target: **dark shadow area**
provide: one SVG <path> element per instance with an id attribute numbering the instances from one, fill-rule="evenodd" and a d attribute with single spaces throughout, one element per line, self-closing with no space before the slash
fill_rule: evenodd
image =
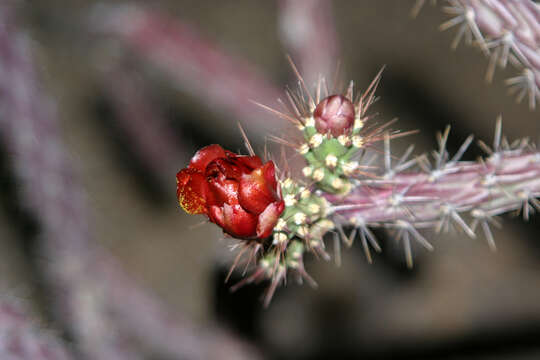
<path id="1" fill-rule="evenodd" d="M 224 282 L 230 269 L 219 267 L 214 270 L 213 282 L 214 286 L 213 292 L 214 294 L 214 311 L 217 319 L 226 327 L 231 329 L 250 341 L 261 342 L 261 336 L 259 327 L 261 311 L 264 311 L 261 299 L 267 284 L 263 283 L 259 285 L 250 284 L 242 287 L 232 294 L 229 288 L 238 282 L 243 278 L 237 273 L 233 273 L 227 283 Z"/>
<path id="2" fill-rule="evenodd" d="M 498 359 L 502 359 L 506 354 L 510 360 L 521 354 L 535 353 L 540 350 L 538 339 L 540 335 L 540 325 L 536 322 L 529 323 L 507 324 L 502 328 L 492 328 L 479 330 L 457 337 L 435 342 L 410 342 L 402 344 L 396 343 L 378 350 L 367 351 L 357 348 L 322 348 L 318 354 L 306 357 L 301 360 L 344 359 L 360 359 L 371 360 L 394 359 L 412 360 L 417 359 L 421 360 L 450 359 L 464 358 L 469 359 L 480 358 L 484 359 L 494 355 Z M 293 358 L 280 357 L 279 360 L 288 360 Z"/>
<path id="3" fill-rule="evenodd" d="M 468 136 L 473 133 L 472 129 L 468 129 L 465 125 L 474 123 L 474 119 L 468 118 L 467 112 L 462 109 L 453 108 L 433 89 L 428 88 L 425 83 L 407 74 L 406 69 L 397 69 L 385 68 L 384 78 L 379 87 L 377 93 L 383 99 L 386 105 L 396 109 L 395 114 L 406 113 L 416 120 L 418 127 L 424 135 L 429 134 L 433 140 L 433 149 L 437 146 L 434 135 L 438 132 L 443 132 L 447 125 L 451 125 L 450 135 L 447 142 L 447 149 L 451 155 L 455 154 Z M 473 160 L 484 154 L 474 141 L 469 147 L 461 160 Z M 460 119 L 459 126 L 452 126 L 456 124 L 456 119 Z"/>

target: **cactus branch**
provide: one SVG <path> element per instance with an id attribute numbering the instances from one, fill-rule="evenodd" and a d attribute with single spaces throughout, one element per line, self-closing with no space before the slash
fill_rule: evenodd
<path id="1" fill-rule="evenodd" d="M 324 235 L 334 232 L 334 255 L 337 265 L 341 263 L 340 243 L 350 246 L 355 238 L 359 236 L 368 262 L 373 262 L 370 247 L 379 253 L 381 249 L 370 228 L 387 229 L 403 247 L 407 266 L 413 267 L 413 242 L 431 252 L 434 248 L 422 233 L 431 230 L 438 232 L 456 229 L 475 239 L 481 230 L 491 250 L 497 250 L 491 226 L 500 227 L 499 216 L 510 211 L 521 211 L 525 220 L 540 207 L 540 153 L 525 139 L 510 142 L 503 136 L 501 116 L 496 121 L 494 140 L 491 146 L 479 140 L 478 144 L 486 153 L 486 157 L 473 161 L 460 160 L 473 141 L 472 135 L 468 137 L 453 156 L 446 149 L 450 132 L 450 126 L 437 135 L 438 148 L 429 156 L 425 154 L 411 158 L 415 146 L 410 145 L 401 156 L 391 152 L 391 140 L 409 134 L 387 129 L 394 121 L 381 125 L 370 125 L 373 119 L 367 112 L 374 99 L 374 92 L 380 77 L 380 72 L 367 90 L 354 101 L 352 85 L 342 94 L 334 94 L 320 100 L 320 90 L 324 81 L 319 80 L 313 97 L 292 61 L 291 65 L 299 80 L 299 88 L 296 92 L 287 90 L 290 101 L 287 114 L 270 109 L 274 113 L 295 123 L 303 136 L 303 142 L 295 145 L 285 139 L 279 141 L 295 148 L 308 164 L 302 170 L 305 179 L 293 179 L 288 172 L 282 172 L 280 182 L 285 208 L 275 227 L 271 241 L 258 254 L 255 270 L 235 287 L 266 279 L 270 282 L 265 298 L 266 307 L 279 284 L 286 283 L 288 270 L 299 278 L 309 279 L 303 265 L 303 254 L 310 253 L 325 260 L 331 259 L 325 248 Z M 372 166 L 377 152 L 376 145 L 383 140 L 383 157 L 381 166 Z M 344 230 L 353 227 L 348 236 Z"/>
<path id="2" fill-rule="evenodd" d="M 377 227 L 397 228 L 404 231 L 419 228 L 432 228 L 438 232 L 447 231 L 454 225 L 472 238 L 477 237 L 476 228 L 481 228 L 491 248 L 495 250 L 495 244 L 490 225 L 499 226 L 497 216 L 510 211 L 522 211 L 525 220 L 537 208 L 538 202 L 536 198 L 540 191 L 540 154 L 525 141 L 521 140 L 510 144 L 502 135 L 502 120 L 498 118 L 492 148 L 479 141 L 489 157 L 475 162 L 458 161 L 473 138 L 468 138 L 451 160 L 445 146 L 449 133 L 449 128 L 438 138 L 440 147 L 433 155 L 433 163 L 426 162 L 426 157 L 419 158 L 416 171 L 412 170 L 396 173 L 389 179 L 387 171 L 380 174 L 380 180 L 361 182 L 346 198 L 327 194 L 326 199 L 334 205 L 335 211 L 342 215 L 335 221 L 355 226 L 359 223 Z M 466 215 L 473 220 L 469 226 L 464 220 Z M 398 232 L 398 238 L 405 238 L 403 232 Z M 425 244 L 415 231 L 415 237 Z"/>
<path id="3" fill-rule="evenodd" d="M 457 33 L 452 44 L 452 48 L 456 48 L 464 36 L 467 44 L 476 44 L 489 59 L 486 78 L 491 83 L 497 66 L 504 68 L 510 63 L 519 70 L 521 74 L 506 80 L 510 93 L 516 94 L 516 98 L 519 103 L 527 96 L 530 109 L 536 108 L 536 102 L 540 100 L 540 5 L 530 0 L 515 1 L 509 0 L 448 0 L 442 10 L 452 17 L 439 26 L 440 30 L 446 30 L 457 26 Z M 425 1 L 418 0 L 413 11 L 417 13 Z"/>
<path id="4" fill-rule="evenodd" d="M 279 93 L 263 75 L 250 64 L 227 54 L 197 33 L 191 26 L 182 23 L 162 13 L 133 5 L 116 6 L 108 5 L 94 9 L 91 26 L 94 31 L 117 39 L 140 58 L 166 74 L 174 84 L 199 100 L 211 110 L 217 111 L 220 116 L 224 110 L 230 111 L 230 115 L 253 130 L 263 128 L 267 117 L 253 117 L 252 107 L 246 105 L 246 100 L 256 95 L 260 101 L 269 102 L 279 97 Z"/>
<path id="5" fill-rule="evenodd" d="M 335 64 L 339 53 L 339 45 L 333 22 L 331 7 L 333 3 L 323 0 L 281 0 L 279 4 L 279 28 L 282 41 L 291 54 L 297 61 L 308 84 L 314 84 L 317 80 L 320 73 L 328 77 L 333 73 Z"/>

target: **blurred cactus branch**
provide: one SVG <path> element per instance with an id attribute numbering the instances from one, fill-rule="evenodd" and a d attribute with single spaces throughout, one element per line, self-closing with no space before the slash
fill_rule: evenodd
<path id="1" fill-rule="evenodd" d="M 102 86 L 115 113 L 115 121 L 123 131 L 126 137 L 130 139 L 130 144 L 147 169 L 158 176 L 165 183 L 170 183 L 171 170 L 176 164 L 185 162 L 189 151 L 175 139 L 163 115 L 156 107 L 147 91 L 145 82 L 123 66 L 115 66 L 102 74 L 101 80 Z"/>
<path id="2" fill-rule="evenodd" d="M 73 178 L 73 172 L 60 139 L 59 130 L 54 120 L 53 104 L 39 92 L 28 37 L 13 24 L 15 9 L 5 6 L 0 11 L 3 28 L 0 41 L 3 54 L 0 58 L 3 77 L 0 104 L 2 111 L 0 122 L 2 139 L 13 161 L 14 171 L 21 184 L 21 200 L 30 213 L 37 218 L 41 226 L 39 250 L 47 260 L 43 263 L 44 277 L 53 291 L 52 299 L 53 311 L 68 332 L 76 338 L 81 352 L 92 358 L 126 359 L 139 357 L 123 350 L 101 303 L 103 292 L 102 283 L 89 269 L 96 263 L 95 252 L 90 246 L 89 231 L 84 204 L 84 194 Z"/>
<path id="3" fill-rule="evenodd" d="M 335 71 L 335 67 L 339 62 L 339 44 L 332 16 L 332 2 L 321 0 L 312 1 L 308 0 L 280 0 L 279 5 L 279 28 L 282 42 L 296 62 L 308 85 L 315 84 L 319 75 L 331 79 Z"/>
<path id="4" fill-rule="evenodd" d="M 223 118 L 240 120 L 248 129 L 259 131 L 268 130 L 270 115 L 253 116 L 253 105 L 247 103 L 245 99 L 252 99 L 263 102 L 274 103 L 281 93 L 267 79 L 250 64 L 243 60 L 230 56 L 197 33 L 192 27 L 162 13 L 133 5 L 118 6 L 103 5 L 94 8 L 90 23 L 94 32 L 113 37 L 141 59 L 167 75 L 172 83 L 186 93 L 196 99 L 203 105 Z M 223 112 L 230 112 L 228 116 L 223 117 Z"/>
<path id="5" fill-rule="evenodd" d="M 40 328 L 37 324 L 33 323 L 26 313 L 23 311 L 23 307 L 16 300 L 3 297 L 0 301 L 0 358 L 5 359 L 62 360 L 67 360 L 73 358 L 67 349 L 67 346 L 57 339 L 55 335 L 51 332 Z"/>
<path id="6" fill-rule="evenodd" d="M 252 358 L 257 357 L 234 338 L 217 330 L 194 330 L 187 322 L 170 315 L 157 301 L 128 278 L 109 255 L 93 243 L 83 190 L 77 181 L 61 137 L 52 102 L 41 94 L 33 64 L 29 39 L 15 24 L 15 8 L 4 4 L 0 8 L 0 65 L 2 80 L 0 84 L 0 135 L 13 162 L 13 171 L 21 183 L 21 202 L 40 223 L 39 247 L 45 260 L 40 263 L 43 267 L 45 280 L 52 292 L 53 311 L 74 339 L 77 351 L 87 359 L 138 359 L 143 357 L 128 341 L 134 336 L 143 345 L 157 353 L 164 352 L 177 358 L 206 359 L 220 345 L 237 358 Z"/>

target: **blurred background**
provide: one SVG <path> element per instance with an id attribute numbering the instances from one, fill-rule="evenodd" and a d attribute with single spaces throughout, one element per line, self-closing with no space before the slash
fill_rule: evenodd
<path id="1" fill-rule="evenodd" d="M 278 290 L 268 310 L 259 301 L 266 284 L 247 286 L 232 294 L 227 290 L 242 274 L 223 284 L 234 253 L 216 225 L 197 225 L 204 219 L 186 215 L 177 205 L 174 177 L 198 148 L 214 142 L 245 153 L 236 122 L 241 122 L 257 152 L 262 155 L 268 134 L 288 136 L 291 130 L 285 122 L 250 103 L 250 99 L 275 107 L 286 85 L 295 86 L 294 75 L 285 57 L 290 53 L 310 85 L 320 72 L 331 79 L 339 63 L 339 79 L 353 80 L 359 92 L 366 88 L 379 69 L 386 64 L 374 109 L 381 121 L 399 117 L 396 129 L 421 131 L 391 144 L 397 155 L 413 142 L 417 156 L 435 147 L 435 133 L 451 124 L 450 153 L 455 152 L 470 133 L 491 144 L 496 116 L 503 114 L 503 131 L 511 140 L 527 136 L 536 142 L 539 132 L 538 114 L 508 95 L 504 80 L 517 74 L 513 68 L 497 71 L 492 85 L 483 81 L 488 61 L 476 48 L 462 44 L 454 52 L 449 48 L 457 30 L 440 32 L 437 27 L 449 17 L 428 3 L 414 20 L 410 15 L 415 1 L 182 1 L 8 1 L 0 7 L 0 186 L 0 298 L 22 305 L 33 320 L 66 345 L 73 358 L 118 359 L 256 359 L 390 358 L 409 359 L 537 359 L 540 355 L 540 256 L 538 216 L 525 223 L 519 217 L 505 216 L 503 228 L 495 231 L 498 252 L 490 252 L 482 236 L 473 241 L 460 235 L 425 234 L 437 248 L 432 254 L 416 248 L 414 270 L 406 269 L 402 248 L 383 232 L 377 233 L 385 249 L 369 266 L 359 245 L 344 252 L 342 267 L 308 257 L 306 268 L 319 284 L 318 290 L 291 284 Z M 483 153 L 473 145 L 464 158 L 474 160 Z M 270 150 L 279 155 L 279 147 L 268 143 Z"/>

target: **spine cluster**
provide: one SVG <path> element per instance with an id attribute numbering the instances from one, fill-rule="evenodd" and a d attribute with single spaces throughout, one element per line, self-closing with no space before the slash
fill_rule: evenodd
<path id="1" fill-rule="evenodd" d="M 241 285 L 266 278 L 271 279 L 271 283 L 264 302 L 268 304 L 277 286 L 286 279 L 288 270 L 293 270 L 299 281 L 306 280 L 311 286 L 316 286 L 315 281 L 309 276 L 304 267 L 303 256 L 307 250 L 328 261 L 330 257 L 326 251 L 323 239 L 324 235 L 335 228 L 334 224 L 328 217 L 331 206 L 319 190 L 315 193 L 307 187 L 289 178 L 280 181 L 283 198 L 285 203 L 285 209 L 274 228 L 272 236 L 272 241 L 263 252 L 257 266 L 257 270 L 253 274 L 237 285 L 233 289 Z M 256 244 L 254 252 L 258 252 L 263 246 Z"/>
<path id="2" fill-rule="evenodd" d="M 316 187 L 327 193 L 344 195 L 350 192 L 353 185 L 351 181 L 352 177 L 359 169 L 359 163 L 354 158 L 359 149 L 363 148 L 363 140 L 359 133 L 363 126 L 362 120 L 358 117 L 354 123 L 354 127 L 350 135 L 341 134 L 336 138 L 330 135 L 321 133 L 317 131 L 313 117 L 307 118 L 304 124 L 299 126 L 306 142 L 301 145 L 298 150 L 307 162 L 307 166 L 302 169 L 303 175 L 314 182 Z"/>

